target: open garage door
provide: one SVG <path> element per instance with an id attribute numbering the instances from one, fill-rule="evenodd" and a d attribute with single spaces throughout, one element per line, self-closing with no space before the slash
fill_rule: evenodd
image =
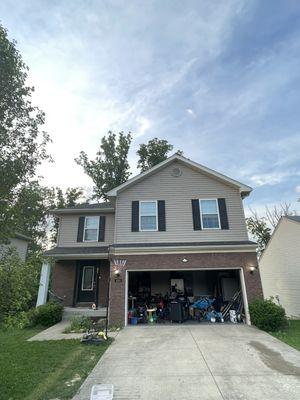
<path id="1" fill-rule="evenodd" d="M 212 269 L 184 270 L 127 271 L 126 319 L 128 324 L 134 324 L 182 323 L 201 323 L 205 322 L 215 323 L 219 322 L 242 323 L 249 323 L 242 271 L 238 268 L 235 269 Z"/>

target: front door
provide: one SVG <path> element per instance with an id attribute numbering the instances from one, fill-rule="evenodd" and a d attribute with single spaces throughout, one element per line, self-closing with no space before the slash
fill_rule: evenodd
<path id="1" fill-rule="evenodd" d="M 86 261 L 79 264 L 78 294 L 77 301 L 80 302 L 85 302 L 94 303 L 98 306 L 98 294 L 99 268 L 95 261 Z"/>

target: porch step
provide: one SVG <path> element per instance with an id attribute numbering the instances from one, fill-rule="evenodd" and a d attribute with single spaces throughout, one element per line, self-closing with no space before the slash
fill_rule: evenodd
<path id="1" fill-rule="evenodd" d="M 76 307 L 64 307 L 63 318 L 63 320 L 69 320 L 74 316 L 96 317 L 100 317 L 105 318 L 106 316 L 106 309 L 105 307 L 101 308 L 96 309 L 98 310 L 93 310 L 90 308 Z"/>

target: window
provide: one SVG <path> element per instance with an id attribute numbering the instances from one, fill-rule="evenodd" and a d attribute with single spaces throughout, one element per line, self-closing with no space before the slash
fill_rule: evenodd
<path id="1" fill-rule="evenodd" d="M 203 200 L 199 200 L 200 204 L 200 211 L 202 227 L 204 229 L 220 229 L 220 220 L 219 215 L 218 204 L 217 199 L 211 199 L 205 200 L 207 199 Z"/>
<path id="2" fill-rule="evenodd" d="M 92 291 L 94 287 L 94 267 L 92 266 L 85 266 L 83 267 L 82 280 L 82 291 Z"/>
<path id="3" fill-rule="evenodd" d="M 140 231 L 156 231 L 157 229 L 157 201 L 140 201 Z"/>
<path id="4" fill-rule="evenodd" d="M 88 216 L 90 217 L 85 217 L 84 234 L 84 241 L 98 241 L 99 220 L 99 216 Z"/>

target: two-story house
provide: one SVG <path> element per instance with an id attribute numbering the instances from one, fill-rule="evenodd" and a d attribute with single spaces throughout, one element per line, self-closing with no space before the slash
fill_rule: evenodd
<path id="1" fill-rule="evenodd" d="M 134 177 L 107 193 L 110 202 L 97 204 L 89 204 L 52 211 L 60 220 L 57 247 L 44 253 L 56 259 L 52 277 L 52 291 L 65 299 L 65 304 L 72 307 L 95 304 L 106 307 L 107 291 L 109 286 L 109 319 L 111 324 L 127 324 L 127 311 L 141 298 L 153 296 L 168 296 L 175 282 L 185 286 L 180 289 L 188 296 L 193 297 L 222 293 L 224 300 L 237 290 L 241 290 L 246 319 L 249 324 L 248 301 L 262 295 L 260 276 L 257 267 L 256 244 L 248 240 L 242 199 L 250 194 L 252 188 L 181 156 L 176 154 L 149 170 Z"/>

